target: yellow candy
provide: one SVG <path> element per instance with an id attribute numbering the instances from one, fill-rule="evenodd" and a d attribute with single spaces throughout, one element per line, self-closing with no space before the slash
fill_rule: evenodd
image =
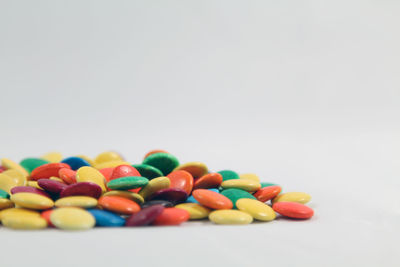
<path id="1" fill-rule="evenodd" d="M 2 224 L 6 227 L 14 229 L 23 230 L 27 230 L 42 229 L 47 227 L 47 221 L 41 217 L 27 216 L 25 216 L 21 214 L 16 214 L 8 216 L 2 220 Z"/>
<path id="2" fill-rule="evenodd" d="M 36 211 L 20 208 L 10 208 L 8 209 L 7 209 L 0 211 L 0 220 L 9 216 L 12 216 L 16 214 L 18 215 L 18 214 L 22 216 L 29 216 L 40 217 L 40 213 Z"/>
<path id="3" fill-rule="evenodd" d="M 25 185 L 27 181 L 27 177 L 19 171 L 15 169 L 10 169 L 3 172 L 1 173 L 7 175 L 11 177 L 15 180 L 16 186 L 23 186 Z"/>
<path id="4" fill-rule="evenodd" d="M 118 153 L 110 151 L 106 151 L 106 152 L 101 153 L 95 158 L 94 162 L 97 164 L 113 161 L 123 161 L 123 159 Z"/>
<path id="5" fill-rule="evenodd" d="M 169 188 L 170 184 L 170 181 L 168 177 L 158 177 L 149 181 L 149 183 L 143 188 L 139 191 L 139 194 L 145 199 L 146 199 L 152 195 L 154 193 L 162 189 L 164 189 Z"/>
<path id="6" fill-rule="evenodd" d="M 245 179 L 252 180 L 258 182 L 260 182 L 260 179 L 258 175 L 251 173 L 244 173 L 246 174 L 241 174 L 239 175 L 240 179 Z"/>
<path id="7" fill-rule="evenodd" d="M 51 180 L 57 181 L 64 184 L 66 183 L 61 179 L 57 177 L 51 176 L 53 177 L 48 178 Z"/>
<path id="8" fill-rule="evenodd" d="M 0 198 L 0 210 L 11 208 L 15 207 L 14 206 L 14 204 L 11 200 L 3 198 Z"/>
<path id="9" fill-rule="evenodd" d="M 1 189 L 5 191 L 10 194 L 10 190 L 14 187 L 17 186 L 17 182 L 11 177 L 3 173 L 0 173 L 0 189 Z"/>
<path id="10" fill-rule="evenodd" d="M 226 188 L 224 189 L 232 188 L 241 189 L 250 192 L 256 191 L 261 188 L 261 184 L 260 183 L 253 180 L 243 179 L 230 179 L 232 180 L 228 180 L 221 183 L 221 187 Z"/>
<path id="11" fill-rule="evenodd" d="M 11 160 L 6 158 L 2 158 L 1 162 L 3 167 L 8 170 L 9 169 L 14 169 L 20 172 L 26 177 L 30 174 L 22 167 L 22 166 L 15 162 Z"/>
<path id="12" fill-rule="evenodd" d="M 96 207 L 98 202 L 96 198 L 85 196 L 70 196 L 68 197 L 60 198 L 55 202 L 55 206 L 58 207 L 72 207 L 91 208 Z"/>
<path id="13" fill-rule="evenodd" d="M 75 156 L 81 158 L 85 160 L 92 166 L 96 165 L 95 164 L 95 163 L 90 157 L 83 155 L 79 155 Z"/>
<path id="14" fill-rule="evenodd" d="M 272 203 L 281 202 L 295 202 L 299 203 L 304 204 L 308 203 L 311 199 L 311 197 L 309 194 L 301 192 L 290 192 L 282 194 L 281 194 L 276 197 L 272 200 Z"/>
<path id="15" fill-rule="evenodd" d="M 144 202 L 144 198 L 140 195 L 139 194 L 127 191 L 113 190 L 111 191 L 109 191 L 103 194 L 103 196 L 117 196 L 129 199 L 134 201 L 139 204 L 143 204 Z"/>
<path id="16" fill-rule="evenodd" d="M 190 173 L 191 173 L 194 178 L 198 178 L 208 173 L 208 168 L 204 163 L 200 162 L 187 162 L 189 163 L 182 164 L 178 166 L 174 169 L 174 171 L 179 170 L 184 170 L 189 172 Z"/>
<path id="17" fill-rule="evenodd" d="M 92 167 L 86 166 L 85 166 L 78 169 L 76 174 L 76 178 L 77 182 L 91 182 L 95 183 L 100 186 L 103 192 L 107 191 L 106 190 L 105 183 L 105 179 L 104 177 L 99 171 Z"/>
<path id="18" fill-rule="evenodd" d="M 26 208 L 40 210 L 52 208 L 54 206 L 54 202 L 49 198 L 38 194 L 32 193 L 22 192 L 20 193 L 12 194 L 10 198 L 15 204 L 21 207 Z"/>
<path id="19" fill-rule="evenodd" d="M 190 216 L 190 219 L 194 220 L 195 219 L 202 219 L 207 218 L 210 212 L 211 212 L 210 209 L 207 208 L 199 204 L 195 203 L 181 203 L 183 204 L 176 205 L 175 208 L 178 208 L 183 209 L 189 212 Z"/>
<path id="20" fill-rule="evenodd" d="M 38 185 L 38 182 L 36 181 L 27 181 L 27 186 L 34 187 L 39 189 L 43 189 Z"/>
<path id="21" fill-rule="evenodd" d="M 63 158 L 62 154 L 58 152 L 50 152 L 46 154 L 41 157 L 41 158 L 46 160 L 52 163 L 56 163 L 60 162 Z"/>
<path id="22" fill-rule="evenodd" d="M 121 165 L 132 165 L 128 162 L 124 161 L 109 161 L 107 162 L 99 163 L 94 165 L 95 168 L 97 169 L 110 168 L 114 168 Z"/>
<path id="23" fill-rule="evenodd" d="M 242 198 L 243 199 L 239 199 L 236 203 L 237 208 L 241 211 L 245 212 L 249 214 L 255 219 L 262 221 L 271 221 L 275 219 L 276 215 L 273 209 L 269 206 L 265 204 L 264 203 L 254 199 Z"/>
<path id="24" fill-rule="evenodd" d="M 58 208 L 53 211 L 50 216 L 50 220 L 53 225 L 59 228 L 66 230 L 86 230 L 94 227 L 95 223 L 95 218 L 87 211 L 80 208 L 70 207 L 65 207 L 63 208 Z"/>
<path id="25" fill-rule="evenodd" d="M 252 216 L 251 216 L 247 213 L 237 210 L 215 210 L 209 214 L 209 218 L 213 223 L 220 224 L 250 224 L 253 220 Z"/>

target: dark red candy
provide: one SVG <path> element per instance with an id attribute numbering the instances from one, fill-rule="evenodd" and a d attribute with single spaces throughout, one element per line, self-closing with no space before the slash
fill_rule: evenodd
<path id="1" fill-rule="evenodd" d="M 154 205 L 149 207 L 145 208 L 129 217 L 126 221 L 126 226 L 143 226 L 151 224 L 163 211 L 165 206 L 161 205 Z"/>
<path id="2" fill-rule="evenodd" d="M 59 194 L 59 193 L 67 187 L 69 186 L 65 184 L 58 181 L 47 179 L 39 179 L 38 181 L 38 185 L 46 191 L 46 192 Z"/>
<path id="3" fill-rule="evenodd" d="M 0 173 L 1 173 L 6 170 L 4 167 L 0 166 Z"/>
<path id="4" fill-rule="evenodd" d="M 60 194 L 60 198 L 70 196 L 87 196 L 95 198 L 99 198 L 101 196 L 102 190 L 100 186 L 94 183 L 90 182 L 81 182 L 73 184 L 67 186 Z"/>
<path id="5" fill-rule="evenodd" d="M 165 188 L 167 189 L 163 189 L 156 192 L 152 195 L 150 196 L 149 200 L 166 200 L 171 202 L 174 204 L 180 203 L 184 202 L 187 198 L 188 196 L 186 192 L 184 190 L 175 188 Z"/>
<path id="6" fill-rule="evenodd" d="M 174 206 L 173 203 L 170 202 L 165 200 L 150 200 L 152 201 L 147 201 L 140 206 L 143 208 L 143 209 L 154 205 L 161 205 L 165 207 L 172 207 Z"/>
<path id="7" fill-rule="evenodd" d="M 118 178 L 130 176 L 141 176 L 138 170 L 133 167 L 129 165 L 120 165 L 116 167 L 115 167 L 112 173 L 110 180 L 116 179 Z"/>
<path id="8" fill-rule="evenodd" d="M 15 186 L 17 187 L 13 187 L 10 191 L 11 191 L 11 194 L 22 193 L 22 192 L 33 193 L 37 194 L 50 198 L 50 195 L 48 194 L 44 191 L 40 189 L 34 187 L 28 186 Z"/>

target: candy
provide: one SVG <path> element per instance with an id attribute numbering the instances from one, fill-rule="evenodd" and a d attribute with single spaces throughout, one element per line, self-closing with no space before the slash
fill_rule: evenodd
<path id="1" fill-rule="evenodd" d="M 112 180 L 107 183 L 107 187 L 114 190 L 125 190 L 139 188 L 147 185 L 149 181 L 147 178 L 138 176 L 139 177 L 131 176 L 127 176 L 129 177 L 125 177 L 117 178 Z"/>
<path id="2" fill-rule="evenodd" d="M 189 196 L 193 188 L 193 177 L 189 172 L 182 170 L 177 170 L 179 171 L 174 171 L 167 175 L 170 181 L 170 187 L 184 190 Z"/>
<path id="3" fill-rule="evenodd" d="M 91 182 L 96 184 L 99 185 L 102 190 L 102 192 L 106 192 L 105 183 L 105 179 L 104 177 L 99 171 L 92 167 L 85 166 L 78 169 L 76 175 L 76 181 L 79 182 Z"/>
<path id="4" fill-rule="evenodd" d="M 4 220 L 3 219 L 8 217 L 9 216 L 19 215 L 28 216 L 40 217 L 40 213 L 36 211 L 20 208 L 11 208 L 7 209 L 0 211 L 0 220 Z"/>
<path id="5" fill-rule="evenodd" d="M 157 177 L 159 178 L 155 178 L 149 181 L 147 185 L 142 188 L 139 192 L 140 195 L 145 199 L 146 199 L 156 192 L 160 190 L 165 189 L 170 187 L 170 179 L 167 177 Z"/>
<path id="6" fill-rule="evenodd" d="M 193 191 L 193 195 L 196 200 L 201 204 L 209 208 L 216 209 L 231 209 L 233 206 L 232 202 L 230 199 L 219 193 L 214 192 L 210 190 L 202 189 L 197 189 Z"/>
<path id="7" fill-rule="evenodd" d="M 69 186 L 66 185 L 66 184 L 56 181 L 48 179 L 40 179 L 37 181 L 39 186 L 45 190 L 46 192 L 59 194 L 62 191 Z"/>
<path id="8" fill-rule="evenodd" d="M 199 189 L 218 188 L 221 184 L 223 179 L 221 174 L 217 173 L 208 173 L 210 174 L 206 174 L 197 179 L 194 183 L 194 189 Z"/>
<path id="9" fill-rule="evenodd" d="M 119 227 L 124 225 L 125 223 L 125 219 L 124 219 L 118 215 L 113 213 L 109 211 L 96 209 L 89 209 L 88 212 L 92 214 L 92 215 L 95 219 L 96 223 L 96 226 L 109 227 Z"/>
<path id="10" fill-rule="evenodd" d="M 143 204 L 141 206 L 143 209 L 154 205 L 161 205 L 165 207 L 172 207 L 174 206 L 173 203 L 165 200 L 150 200 L 152 201 L 147 201 Z"/>
<path id="11" fill-rule="evenodd" d="M 8 193 L 12 192 L 10 191 L 13 187 L 18 186 L 18 183 L 11 177 L 7 175 L 3 173 L 0 173 L 0 189 Z"/>
<path id="12" fill-rule="evenodd" d="M 75 171 L 84 166 L 90 166 L 90 163 L 84 159 L 79 157 L 69 157 L 64 159 L 60 162 L 63 163 L 68 164 L 71 168 L 72 170 L 76 170 Z"/>
<path id="13" fill-rule="evenodd" d="M 40 216 L 44 219 L 45 219 L 47 223 L 49 226 L 53 227 L 55 226 L 51 223 L 50 219 L 51 213 L 55 210 L 51 209 L 50 210 L 46 210 L 41 213 Z"/>
<path id="14" fill-rule="evenodd" d="M 133 167 L 129 165 L 120 165 L 112 169 L 112 175 L 111 175 L 109 180 L 111 180 L 123 177 L 132 176 L 141 176 L 141 175 L 138 170 Z"/>
<path id="15" fill-rule="evenodd" d="M 143 226 L 151 224 L 163 211 L 166 208 L 162 205 L 153 205 L 143 209 L 137 213 L 129 217 L 126 221 L 126 226 Z"/>
<path id="16" fill-rule="evenodd" d="M 171 188 L 165 188 L 167 189 L 162 189 L 156 192 L 149 197 L 149 200 L 159 200 L 157 199 L 165 200 L 169 201 L 175 204 L 183 202 L 187 199 L 188 196 L 186 192 L 181 189 Z"/>
<path id="17" fill-rule="evenodd" d="M 227 189 L 222 191 L 221 194 L 225 196 L 230 199 L 233 204 L 233 208 L 236 208 L 236 201 L 242 198 L 256 199 L 253 195 L 245 191 L 240 189 L 236 189 L 232 188 L 233 189 Z"/>
<path id="18" fill-rule="evenodd" d="M 140 204 L 144 203 L 144 198 L 140 195 L 139 194 L 128 191 L 114 190 L 110 191 L 109 191 L 103 194 L 103 196 L 117 196 L 129 199 L 136 202 L 136 203 Z"/>
<path id="19" fill-rule="evenodd" d="M 238 179 L 240 178 L 239 175 L 235 172 L 231 170 L 224 170 L 217 172 L 222 175 L 223 179 L 223 181 L 225 181 L 233 179 Z"/>
<path id="20" fill-rule="evenodd" d="M 165 208 L 159 216 L 154 220 L 153 224 L 156 225 L 178 225 L 189 220 L 190 216 L 189 212 L 185 210 L 176 208 Z"/>
<path id="21" fill-rule="evenodd" d="M 26 208 L 38 210 L 48 209 L 54 206 L 54 202 L 49 198 L 38 194 L 25 192 L 20 192 L 22 193 L 18 193 L 11 195 L 10 199 L 16 204 L 21 207 Z"/>
<path id="22" fill-rule="evenodd" d="M 58 176 L 59 170 L 63 168 L 67 168 L 70 169 L 70 166 L 66 164 L 62 163 L 49 163 L 40 166 L 31 171 L 30 178 L 32 180 L 36 180 L 44 178 L 49 178 L 53 176 Z"/>
<path id="23" fill-rule="evenodd" d="M 276 215 L 273 209 L 269 206 L 257 200 L 245 198 L 241 198 L 243 199 L 239 199 L 236 203 L 237 208 L 241 211 L 245 212 L 251 215 L 254 219 L 262 221 L 271 221 L 275 219 Z"/>
<path id="24" fill-rule="evenodd" d="M 208 173 L 208 169 L 206 165 L 204 163 L 200 162 L 190 162 L 180 165 L 174 169 L 174 171 L 181 170 L 187 171 L 188 172 L 192 175 L 194 179 L 198 178 Z"/>
<path id="25" fill-rule="evenodd" d="M 57 163 L 61 161 L 62 159 L 63 158 L 61 153 L 57 152 L 50 152 L 46 154 L 41 157 L 41 158 L 50 162 L 51 163 Z"/>
<path id="26" fill-rule="evenodd" d="M 304 204 L 308 203 L 311 199 L 311 197 L 309 194 L 301 192 L 290 192 L 282 194 L 281 194 L 276 197 L 272 200 L 272 203 L 281 202 L 295 202 L 299 203 Z"/>
<path id="27" fill-rule="evenodd" d="M 76 179 L 76 171 L 72 170 L 68 168 L 63 168 L 59 170 L 59 177 L 67 184 L 72 184 L 77 182 Z"/>
<path id="28" fill-rule="evenodd" d="M 259 201 L 264 202 L 265 202 L 277 196 L 281 191 L 281 187 L 279 186 L 267 186 L 269 187 L 264 187 L 255 192 L 253 196 L 257 198 Z"/>
<path id="29" fill-rule="evenodd" d="M 56 227 L 61 229 L 68 230 L 86 230 L 94 227 L 95 223 L 95 219 L 92 214 L 87 211 L 80 208 L 70 207 L 60 208 L 56 209 L 51 213 L 50 218 L 51 223 Z"/>
<path id="30" fill-rule="evenodd" d="M 214 211 L 209 214 L 209 218 L 213 223 L 218 224 L 250 224 L 253 220 L 252 216 L 245 212 L 240 211 L 236 210 L 218 210 Z"/>
<path id="31" fill-rule="evenodd" d="M 9 198 L 9 194 L 5 191 L 1 189 L 0 190 L 0 198 Z M 11 190 L 12 192 L 12 189 Z"/>
<path id="32" fill-rule="evenodd" d="M 58 207 L 72 207 L 91 208 L 96 207 L 98 202 L 97 199 L 91 197 L 85 196 L 71 196 L 67 197 L 61 198 L 55 202 L 55 206 Z"/>
<path id="33" fill-rule="evenodd" d="M 170 153 L 164 150 L 153 150 L 151 151 L 150 151 L 146 154 L 145 155 L 143 159 L 144 159 L 153 154 L 158 153 Z"/>
<path id="34" fill-rule="evenodd" d="M 60 197 L 75 196 L 87 196 L 95 198 L 99 198 L 101 196 L 102 190 L 100 186 L 94 183 L 90 182 L 77 182 L 79 183 L 72 184 L 63 189 L 60 193 Z"/>
<path id="35" fill-rule="evenodd" d="M 123 161 L 123 160 L 122 156 L 115 152 L 111 151 L 105 151 L 107 152 L 100 153 L 94 160 L 96 164 L 109 162 L 114 161 Z"/>
<path id="36" fill-rule="evenodd" d="M 105 209 L 120 214 L 124 214 L 129 215 L 137 212 L 141 209 L 139 205 L 135 202 L 131 200 L 122 197 L 114 196 L 103 196 L 98 200 L 98 204 Z"/>
<path id="37" fill-rule="evenodd" d="M 168 153 L 156 153 L 147 157 L 143 160 L 143 164 L 149 165 L 154 167 L 158 169 L 165 175 L 167 175 L 179 165 L 179 163 L 178 159 L 174 156 Z"/>
<path id="38" fill-rule="evenodd" d="M 22 192 L 33 193 L 41 195 L 45 197 L 51 198 L 50 197 L 50 195 L 44 191 L 44 190 L 29 186 L 16 186 L 11 189 L 11 194 L 22 193 Z"/>
<path id="39" fill-rule="evenodd" d="M 141 175 L 142 176 L 147 178 L 150 180 L 159 177 L 164 176 L 162 172 L 158 169 L 152 166 L 145 164 L 134 164 L 133 167 L 138 170 Z"/>
<path id="40" fill-rule="evenodd" d="M 37 158 L 26 158 L 20 162 L 20 165 L 26 169 L 28 173 L 30 173 L 36 168 L 45 164 L 50 163 L 49 161 L 43 159 Z"/>
<path id="41" fill-rule="evenodd" d="M 207 218 L 210 212 L 211 212 L 210 209 L 207 208 L 199 204 L 195 203 L 184 203 L 174 206 L 177 208 L 183 209 L 189 212 L 190 218 L 191 220 L 202 219 Z"/>
<path id="42" fill-rule="evenodd" d="M 278 202 L 272 205 L 273 210 L 282 215 L 290 218 L 301 219 L 308 219 L 312 217 L 314 213 L 314 212 L 311 208 L 299 203 L 295 202 Z"/>
<path id="43" fill-rule="evenodd" d="M 19 172 L 25 176 L 25 177 L 29 175 L 27 171 L 22 166 L 15 162 L 11 160 L 6 158 L 2 158 L 1 161 L 2 166 L 7 170 L 11 169 L 19 171 Z"/>
<path id="44" fill-rule="evenodd" d="M 256 191 L 261 188 L 261 184 L 258 182 L 253 180 L 243 179 L 229 179 L 231 180 L 226 180 L 221 183 L 221 187 L 225 189 L 233 188 L 240 189 L 250 192 L 252 192 Z"/>
<path id="45" fill-rule="evenodd" d="M 14 206 L 14 204 L 11 200 L 4 198 L 0 198 L 0 210 L 11 208 L 15 207 Z"/>
<path id="46" fill-rule="evenodd" d="M 19 214 L 14 214 L 16 215 L 8 216 L 2 220 L 2 224 L 6 227 L 14 229 L 23 230 L 33 230 L 42 229 L 47 227 L 47 221 L 41 217 L 27 216 Z"/>
<path id="47" fill-rule="evenodd" d="M 260 177 L 259 179 L 258 175 L 251 173 L 246 173 L 244 174 L 240 174 L 239 177 L 241 179 L 245 179 L 252 180 L 258 182 L 260 182 Z"/>

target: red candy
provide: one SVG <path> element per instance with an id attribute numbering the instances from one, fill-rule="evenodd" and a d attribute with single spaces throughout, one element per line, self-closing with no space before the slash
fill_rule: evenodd
<path id="1" fill-rule="evenodd" d="M 48 210 L 44 211 L 41 213 L 41 217 L 45 219 L 47 222 L 49 226 L 53 227 L 55 226 L 51 223 L 50 218 L 51 214 L 53 211 L 53 209 Z"/>
<path id="2" fill-rule="evenodd" d="M 63 180 L 66 184 L 71 184 L 76 183 L 76 171 L 73 170 L 68 168 L 61 168 L 58 173 L 59 178 Z"/>
<path id="3" fill-rule="evenodd" d="M 183 190 L 184 190 L 189 196 L 193 188 L 193 177 L 189 172 L 182 170 L 177 170 L 179 171 L 174 171 L 167 175 L 170 181 L 170 188 L 182 189 Z"/>
<path id="4" fill-rule="evenodd" d="M 154 220 L 153 224 L 156 225 L 178 225 L 189 220 L 190 215 L 188 211 L 182 209 L 176 208 L 165 208 L 159 216 Z"/>
<path id="5" fill-rule="evenodd" d="M 43 178 L 49 178 L 53 176 L 58 177 L 60 169 L 64 168 L 71 169 L 69 165 L 62 163 L 49 163 L 40 166 L 36 168 L 31 172 L 30 179 L 33 180 L 37 180 Z"/>
<path id="6" fill-rule="evenodd" d="M 208 173 L 199 178 L 195 180 L 194 185 L 194 189 L 201 189 L 218 188 L 222 182 L 223 180 L 223 178 L 221 174 L 217 173 Z"/>
<path id="7" fill-rule="evenodd" d="M 307 219 L 312 217 L 314 213 L 313 209 L 309 207 L 299 203 L 293 202 L 278 202 L 272 205 L 273 210 L 282 215 L 290 218 L 301 219 Z"/>
<path id="8" fill-rule="evenodd" d="M 106 182 L 108 182 L 112 179 L 111 178 L 114 168 L 104 168 L 99 170 L 103 175 L 105 178 Z"/>
<path id="9" fill-rule="evenodd" d="M 133 167 L 129 165 L 120 165 L 114 168 L 111 176 L 110 179 L 111 180 L 123 177 L 132 176 L 141 176 L 141 175 L 138 170 Z"/>
<path id="10" fill-rule="evenodd" d="M 48 179 L 39 179 L 38 181 L 38 185 L 47 192 L 51 193 L 55 193 L 58 194 L 66 188 L 69 186 L 65 184 L 58 181 L 56 181 Z"/>
<path id="11" fill-rule="evenodd" d="M 87 196 L 95 198 L 99 198 L 101 196 L 102 190 L 100 186 L 94 183 L 90 182 L 81 182 L 73 184 L 72 184 L 63 189 L 60 194 L 60 198 L 70 196 Z"/>
<path id="12" fill-rule="evenodd" d="M 253 194 L 253 196 L 257 198 L 257 200 L 262 201 L 260 202 L 265 202 L 277 196 L 281 191 L 281 187 L 279 186 L 269 186 L 260 189 Z"/>

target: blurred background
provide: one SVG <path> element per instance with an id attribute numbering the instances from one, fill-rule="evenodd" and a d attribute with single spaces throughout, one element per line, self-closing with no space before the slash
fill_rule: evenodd
<path id="1" fill-rule="evenodd" d="M 347 237 L 355 230 L 354 242 L 363 242 L 350 253 L 334 233 L 314 251 L 326 248 L 342 252 L 347 263 L 359 263 L 359 257 L 369 255 L 364 264 L 394 264 L 393 231 L 400 221 L 400 202 L 394 199 L 400 189 L 400 32 L 399 1 L 121 1 L 40 1 L 0 1 L 0 82 L 1 98 L 0 155 L 17 161 L 27 156 L 36 156 L 55 150 L 68 155 L 85 154 L 92 157 L 105 150 L 117 150 L 133 163 L 140 162 L 147 151 L 158 148 L 170 151 L 183 162 L 199 160 L 207 163 L 212 170 L 233 169 L 239 172 L 256 172 L 265 181 L 280 183 L 288 191 L 306 191 L 313 195 L 317 218 L 310 226 L 316 239 L 332 227 Z M 309 255 L 318 264 L 323 254 Z"/>

